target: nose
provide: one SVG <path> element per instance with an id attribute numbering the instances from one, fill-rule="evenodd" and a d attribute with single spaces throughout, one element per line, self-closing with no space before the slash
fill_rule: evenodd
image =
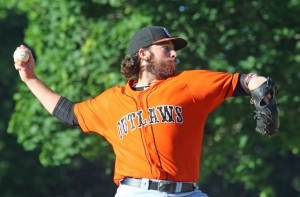
<path id="1" fill-rule="evenodd" d="M 176 58 L 177 57 L 177 53 L 176 53 L 175 49 L 174 49 L 170 51 L 170 55 L 172 58 Z"/>

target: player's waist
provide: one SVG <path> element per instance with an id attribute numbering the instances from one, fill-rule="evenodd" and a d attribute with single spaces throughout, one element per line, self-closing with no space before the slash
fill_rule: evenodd
<path id="1" fill-rule="evenodd" d="M 125 178 L 120 181 L 121 186 L 122 185 L 126 185 L 136 187 L 147 190 L 156 190 L 162 192 L 172 193 L 187 192 L 192 191 L 198 188 L 195 182 L 179 182 L 164 180 L 159 180 L 143 178 L 139 179 L 131 178 Z"/>

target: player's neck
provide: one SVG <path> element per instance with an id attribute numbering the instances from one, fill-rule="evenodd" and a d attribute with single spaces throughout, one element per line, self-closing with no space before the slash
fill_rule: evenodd
<path id="1" fill-rule="evenodd" d="M 138 80 L 136 84 L 136 87 L 149 86 L 153 85 L 157 80 L 157 77 L 156 76 L 152 74 L 147 72 L 144 72 L 140 74 Z"/>

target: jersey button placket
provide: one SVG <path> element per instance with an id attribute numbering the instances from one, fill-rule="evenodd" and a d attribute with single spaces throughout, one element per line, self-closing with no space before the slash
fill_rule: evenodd
<path id="1" fill-rule="evenodd" d="M 145 111 L 143 101 L 143 95 L 141 92 L 138 97 L 139 105 L 142 110 Z"/>
<path id="2" fill-rule="evenodd" d="M 150 125 L 146 125 L 142 128 L 143 132 L 143 137 L 146 144 L 147 151 L 150 157 L 151 162 L 153 166 L 156 166 L 157 164 L 157 157 L 154 142 L 154 140 L 151 132 Z M 143 99 L 143 93 L 140 93 L 138 96 L 139 107 L 140 107 L 143 112 L 143 113 L 145 116 L 143 117 L 148 117 L 148 111 L 149 110 L 145 109 L 145 105 Z M 147 121 L 149 121 L 148 118 Z"/>

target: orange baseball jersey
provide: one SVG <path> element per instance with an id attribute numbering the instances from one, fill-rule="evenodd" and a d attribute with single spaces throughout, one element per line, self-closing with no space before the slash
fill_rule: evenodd
<path id="1" fill-rule="evenodd" d="M 74 111 L 82 130 L 86 132 L 96 132 L 105 137 L 112 146 L 116 156 L 114 180 L 118 186 L 120 180 L 126 177 L 168 180 L 183 182 L 196 182 L 199 177 L 200 161 L 204 126 L 208 115 L 227 98 L 231 97 L 238 81 L 239 73 L 233 74 L 203 70 L 195 70 L 191 71 L 185 71 L 167 79 L 159 81 L 144 91 L 136 91 L 131 88 L 135 81 L 130 79 L 125 86 L 117 86 L 107 90 L 95 98 L 75 104 Z"/>

